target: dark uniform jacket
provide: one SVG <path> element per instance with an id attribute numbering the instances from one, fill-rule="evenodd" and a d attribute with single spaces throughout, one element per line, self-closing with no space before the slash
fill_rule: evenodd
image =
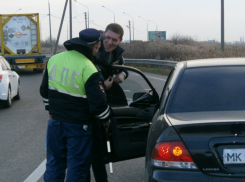
<path id="1" fill-rule="evenodd" d="M 105 122 L 109 120 L 110 110 L 107 101 L 105 91 L 103 85 L 104 80 L 101 74 L 91 61 L 93 58 L 92 51 L 86 42 L 81 42 L 81 39 L 76 38 L 65 42 L 64 45 L 68 51 L 60 53 L 50 58 L 50 59 L 46 65 L 46 69 L 43 78 L 40 88 L 40 93 L 43 98 L 46 110 L 49 110 L 49 114 L 52 115 L 53 119 L 60 121 L 78 124 L 89 124 L 94 117 L 98 118 L 101 122 Z"/>
<path id="2" fill-rule="evenodd" d="M 98 52 L 95 56 L 95 64 L 99 66 L 101 72 L 104 78 L 105 79 L 106 79 L 110 76 L 116 75 L 121 72 L 123 71 L 126 75 L 126 77 L 128 76 L 128 72 L 125 70 L 113 70 L 112 72 L 112 65 L 124 65 L 125 63 L 122 54 L 125 50 L 118 46 L 112 51 L 112 60 L 108 65 L 108 61 L 111 53 L 110 52 L 106 52 L 104 46 L 103 41 L 101 41 L 101 46 Z"/>

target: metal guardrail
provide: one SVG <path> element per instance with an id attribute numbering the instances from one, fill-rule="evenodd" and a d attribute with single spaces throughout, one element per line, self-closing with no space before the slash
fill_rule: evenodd
<path id="1" fill-rule="evenodd" d="M 162 60 L 148 59 L 130 59 L 126 58 L 124 59 L 125 63 L 130 65 L 131 64 L 146 65 L 152 66 L 150 65 L 161 66 L 167 66 L 174 67 L 177 62 L 175 61 Z M 49 54 L 44 54 L 42 55 L 46 55 L 46 60 L 47 60 L 52 56 Z"/>
<path id="2" fill-rule="evenodd" d="M 175 67 L 173 66 L 175 66 L 177 62 L 175 61 L 162 60 L 148 59 L 124 59 L 125 63 L 128 64 L 132 64 L 147 65 L 165 66 Z"/>

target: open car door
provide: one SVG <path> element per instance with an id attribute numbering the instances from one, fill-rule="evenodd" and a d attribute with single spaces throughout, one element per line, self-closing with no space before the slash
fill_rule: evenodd
<path id="1" fill-rule="evenodd" d="M 139 70 L 131 67 L 123 66 L 113 66 L 113 69 L 122 69 L 128 72 L 128 76 L 123 83 L 119 84 L 114 84 L 107 93 L 108 104 L 111 106 L 113 117 L 111 121 L 110 128 L 111 136 L 110 134 L 111 148 L 111 159 L 113 162 L 125 160 L 144 156 L 145 154 L 147 138 L 148 131 L 150 127 L 151 121 L 158 106 L 159 101 L 159 97 L 156 91 L 144 74 Z"/>

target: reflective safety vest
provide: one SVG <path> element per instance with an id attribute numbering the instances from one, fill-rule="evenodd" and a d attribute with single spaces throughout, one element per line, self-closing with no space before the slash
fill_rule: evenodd
<path id="1" fill-rule="evenodd" d="M 87 80 L 90 76 L 98 71 L 97 69 L 91 61 L 86 57 L 80 53 L 76 51 L 69 51 L 67 52 L 58 54 L 50 59 L 47 66 L 49 79 L 49 89 L 52 90 L 56 90 L 61 93 L 67 94 L 76 97 L 81 97 L 86 98 L 86 96 L 85 85 Z"/>

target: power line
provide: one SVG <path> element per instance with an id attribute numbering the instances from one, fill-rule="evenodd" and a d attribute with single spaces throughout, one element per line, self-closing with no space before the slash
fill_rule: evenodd
<path id="1" fill-rule="evenodd" d="M 72 6 L 74 13 L 76 16 L 74 17 L 74 20 L 76 18 L 77 21 L 81 24 L 81 22 L 78 21 L 77 17 L 79 16 L 80 17 L 78 13 L 76 13 L 77 11 L 75 6 L 73 2 Z M 77 15 L 76 14 L 77 14 Z"/>

